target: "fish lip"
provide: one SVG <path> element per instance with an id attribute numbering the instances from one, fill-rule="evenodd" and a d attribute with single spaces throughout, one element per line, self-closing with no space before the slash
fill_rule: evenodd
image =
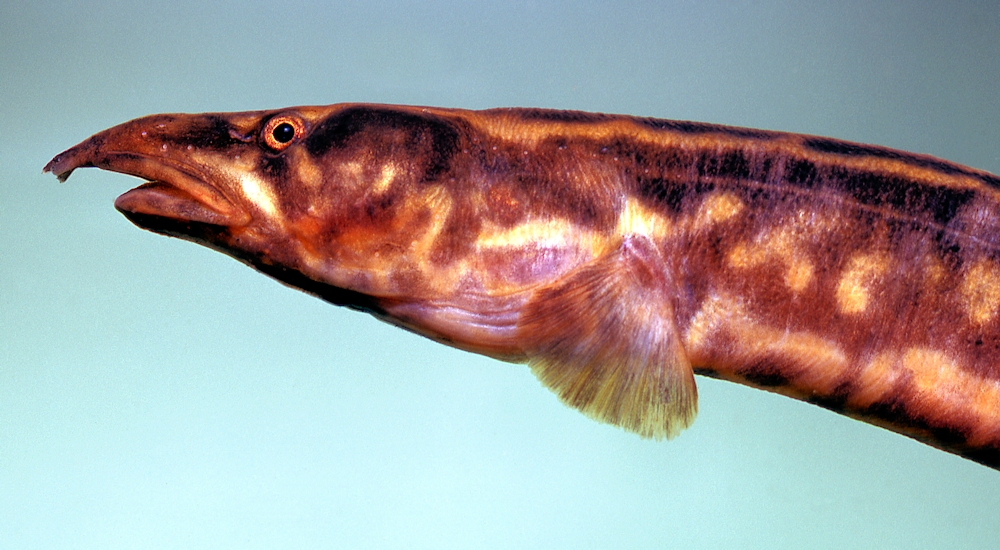
<path id="1" fill-rule="evenodd" d="M 225 195 L 218 185 L 213 185 L 208 181 L 221 179 L 221 175 L 216 174 L 180 160 L 133 151 L 100 149 L 101 142 L 91 139 L 56 156 L 43 168 L 43 172 L 51 172 L 61 181 L 65 181 L 76 168 L 93 167 L 142 178 L 148 181 L 128 191 L 115 200 L 115 207 L 124 214 L 136 214 L 146 220 L 158 217 L 177 220 L 228 226 L 242 226 L 250 223 L 251 215 Z"/>
<path id="2" fill-rule="evenodd" d="M 232 217 L 220 213 L 215 209 L 208 207 L 181 187 L 160 181 L 149 181 L 122 194 L 115 200 L 114 207 L 140 227 L 156 231 L 158 227 L 156 220 L 161 220 L 175 225 L 180 222 L 225 226 L 232 226 Z"/>

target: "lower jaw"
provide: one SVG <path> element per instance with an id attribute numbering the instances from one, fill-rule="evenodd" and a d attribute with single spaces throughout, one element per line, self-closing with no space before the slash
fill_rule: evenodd
<path id="1" fill-rule="evenodd" d="M 115 202 L 115 207 L 134 222 L 142 227 L 156 231 L 155 219 L 159 218 L 169 223 L 192 223 L 225 226 L 235 225 L 230 217 L 207 206 L 186 192 L 163 182 L 151 181 L 120 195 Z M 142 225 L 138 220 L 148 221 L 151 226 Z"/>

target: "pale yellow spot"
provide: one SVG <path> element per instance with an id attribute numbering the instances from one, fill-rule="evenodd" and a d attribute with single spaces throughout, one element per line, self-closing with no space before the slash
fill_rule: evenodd
<path id="1" fill-rule="evenodd" d="M 334 169 L 338 172 L 335 176 L 338 186 L 351 191 L 363 191 L 370 186 L 370 182 L 365 179 L 365 165 L 358 161 L 347 161 L 336 165 Z"/>
<path id="2" fill-rule="evenodd" d="M 397 170 L 394 163 L 389 162 L 383 165 L 379 177 L 374 182 L 372 186 L 372 193 L 376 195 L 380 195 L 386 191 L 390 186 L 396 174 Z"/>
<path id="3" fill-rule="evenodd" d="M 788 268 L 785 275 L 785 283 L 795 294 L 806 289 L 813 279 L 814 275 L 814 269 L 811 263 L 800 258 L 790 258 Z"/>
<path id="4" fill-rule="evenodd" d="M 903 373 L 895 366 L 898 359 L 897 354 L 889 352 L 878 353 L 867 365 L 862 368 L 855 382 L 856 388 L 849 397 L 849 402 L 852 406 L 863 408 L 881 400 L 892 392 Z"/>
<path id="5" fill-rule="evenodd" d="M 781 259 L 787 265 L 793 260 L 799 259 L 803 254 L 801 247 L 797 241 L 800 239 L 797 233 L 798 228 L 794 227 L 784 227 L 769 237 L 762 245 L 765 249 L 770 259 L 777 258 Z"/>
<path id="6" fill-rule="evenodd" d="M 797 389 L 820 393 L 831 393 L 840 382 L 848 364 L 846 355 L 837 344 L 807 331 L 791 331 L 775 328 L 760 324 L 750 324 L 738 328 L 739 339 L 742 351 L 749 361 L 756 362 L 766 361 L 770 359 L 785 364 L 788 371 L 783 373 L 792 380 Z"/>
<path id="7" fill-rule="evenodd" d="M 876 254 L 860 254 L 851 259 L 836 288 L 836 297 L 840 311 L 849 314 L 862 313 L 868 309 L 871 299 L 872 285 L 886 272 L 889 263 L 885 256 Z"/>
<path id="8" fill-rule="evenodd" d="M 954 416 L 970 413 L 981 417 L 970 424 L 973 430 L 969 440 L 973 440 L 991 424 L 995 427 L 1000 417 L 1000 392 L 995 381 L 988 381 L 960 368 L 956 362 L 941 351 L 925 348 L 911 348 L 905 352 L 902 358 L 903 365 L 912 375 L 913 383 L 917 392 L 917 399 L 925 405 L 925 416 L 945 422 Z"/>
<path id="9" fill-rule="evenodd" d="M 942 352 L 934 349 L 915 347 L 907 350 L 902 357 L 903 364 L 913 375 L 913 381 L 918 391 L 925 394 L 932 394 L 954 389 L 961 384 L 964 373 L 959 371 L 955 362 Z"/>
<path id="10" fill-rule="evenodd" d="M 984 260 L 980 260 L 973 264 L 962 282 L 961 291 L 965 301 L 965 306 L 969 316 L 973 323 L 981 325 L 992 320 L 996 314 L 997 308 L 1000 304 L 1000 273 L 992 263 Z"/>
<path id="11" fill-rule="evenodd" d="M 341 164 L 340 166 L 342 170 L 353 176 L 360 178 L 364 171 L 364 166 L 361 162 L 357 161 L 349 161 Z"/>
<path id="12" fill-rule="evenodd" d="M 766 257 L 766 251 L 759 247 L 749 247 L 743 243 L 737 243 L 730 251 L 727 258 L 728 264 L 732 267 L 743 269 L 754 267 L 762 263 Z"/>
<path id="13" fill-rule="evenodd" d="M 841 311 L 845 313 L 859 313 L 866 310 L 869 298 L 868 290 L 864 287 L 855 279 L 845 279 L 838 285 L 837 292 L 837 298 Z"/>
<path id="14" fill-rule="evenodd" d="M 298 155 L 293 164 L 296 168 L 298 180 L 311 189 L 316 189 L 321 186 L 323 179 L 323 172 L 317 164 L 309 159 L 308 155 Z"/>
<path id="15" fill-rule="evenodd" d="M 443 186 L 433 186 L 425 191 L 414 203 L 410 208 L 417 209 L 427 209 L 432 212 L 431 223 L 420 235 L 415 236 L 410 247 L 414 253 L 414 257 L 423 258 L 428 254 L 444 227 L 452 208 L 453 202 L 451 196 Z"/>
<path id="16" fill-rule="evenodd" d="M 945 269 L 940 262 L 932 258 L 928 258 L 924 274 L 926 283 L 930 286 L 936 286 L 943 280 L 946 274 Z"/>
<path id="17" fill-rule="evenodd" d="M 814 278 L 814 266 L 808 258 L 802 246 L 797 243 L 799 239 L 792 228 L 783 228 L 766 234 L 756 242 L 751 244 L 739 243 L 732 248 L 727 257 L 728 264 L 733 268 L 746 269 L 776 263 L 785 266 L 783 280 L 787 287 L 794 293 L 802 292 L 810 285 Z"/>
<path id="18" fill-rule="evenodd" d="M 656 212 L 641 205 L 638 201 L 627 199 L 618 220 L 617 233 L 621 235 L 638 235 L 658 239 L 669 237 L 671 225 L 667 218 Z"/>
<path id="19" fill-rule="evenodd" d="M 695 217 L 694 229 L 705 228 L 727 221 L 740 213 L 744 209 L 744 205 L 739 199 L 732 195 L 727 193 L 721 193 L 712 195 L 705 199 L 699 207 L 698 211 Z"/>
<path id="20" fill-rule="evenodd" d="M 327 264 L 327 258 L 316 254 L 306 247 L 300 246 L 298 248 L 299 256 L 309 269 L 318 271 Z"/>
<path id="21" fill-rule="evenodd" d="M 270 186 L 251 174 L 244 174 L 240 181 L 242 190 L 245 197 L 269 217 L 273 219 L 278 216 L 278 211 L 274 194 Z"/>
<path id="22" fill-rule="evenodd" d="M 404 210 L 415 214 L 430 211 L 429 222 L 414 231 L 402 264 L 406 270 L 415 270 L 420 272 L 428 288 L 434 293 L 439 295 L 452 293 L 460 284 L 462 275 L 468 271 L 463 260 L 457 265 L 438 266 L 426 261 L 445 227 L 454 203 L 452 196 L 443 186 L 437 185 L 427 189 L 419 195 L 408 200 Z M 401 268 L 397 265 L 387 271 L 388 275 Z M 412 293 L 412 289 L 402 289 L 403 294 Z"/>
<path id="23" fill-rule="evenodd" d="M 474 245 L 481 252 L 497 252 L 511 256 L 497 264 L 496 257 L 476 255 L 473 261 L 481 264 L 469 266 L 469 272 L 490 295 L 506 294 L 523 289 L 526 280 L 520 277 L 508 278 L 504 269 L 520 265 L 527 268 L 532 258 L 539 260 L 545 269 L 559 269 L 586 262 L 609 253 L 612 247 L 620 244 L 620 240 L 607 235 L 584 229 L 570 220 L 562 218 L 529 220 L 509 228 L 501 228 L 487 224 L 481 231 Z M 556 277 L 556 272 L 549 272 L 548 277 Z"/>
<path id="24" fill-rule="evenodd" d="M 986 380 L 978 379 L 978 388 L 974 393 L 972 400 L 972 407 L 985 419 L 973 429 L 968 439 L 969 445 L 982 445 L 991 440 L 995 440 L 997 431 L 1000 427 L 1000 383 L 996 380 Z"/>
<path id="25" fill-rule="evenodd" d="M 696 354 L 707 349 L 710 345 L 709 339 L 720 331 L 725 323 L 735 323 L 746 322 L 744 309 L 738 301 L 732 298 L 716 296 L 712 297 L 704 301 L 700 308 L 693 317 L 684 338 L 685 348 L 690 352 Z"/>
<path id="26" fill-rule="evenodd" d="M 969 431 L 968 443 L 975 445 L 988 441 L 1000 426 L 1000 382 L 983 378 L 962 368 L 958 362 L 943 351 L 924 347 L 911 347 L 900 353 L 891 351 L 879 353 L 858 373 L 849 402 L 852 407 L 863 408 L 887 399 L 908 396 L 907 406 L 933 425 L 952 425 L 956 418 L 972 415 L 966 427 Z M 902 391 L 900 384 L 903 380 L 912 385 L 912 393 Z"/>
<path id="27" fill-rule="evenodd" d="M 583 229 L 570 220 L 562 218 L 540 219 L 530 220 L 509 228 L 484 227 L 476 241 L 476 247 L 482 250 L 486 249 L 531 247 L 570 250 L 575 250 L 584 258 L 595 258 L 608 252 L 614 242 L 606 236 Z"/>
<path id="28" fill-rule="evenodd" d="M 706 301 L 692 319 L 684 338 L 685 349 L 690 353 L 693 363 L 709 362 L 717 372 L 726 377 L 739 378 L 738 371 L 748 364 L 761 364 L 768 363 L 782 366 L 784 375 L 793 381 L 795 388 L 789 392 L 831 392 L 841 383 L 848 365 L 847 357 L 839 345 L 811 332 L 772 327 L 762 323 L 746 312 L 744 307 L 734 298 L 713 297 Z"/>
<path id="29" fill-rule="evenodd" d="M 553 218 L 542 220 L 531 220 L 504 230 L 487 230 L 480 234 L 476 244 L 480 248 L 519 247 L 528 245 L 549 246 L 564 246 L 575 240 L 574 236 L 581 231 L 572 222 L 566 219 Z"/>

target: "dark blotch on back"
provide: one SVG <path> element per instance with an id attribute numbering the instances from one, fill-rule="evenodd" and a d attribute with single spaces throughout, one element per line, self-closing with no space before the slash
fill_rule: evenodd
<path id="1" fill-rule="evenodd" d="M 714 133 L 728 135 L 736 137 L 764 140 L 774 139 L 778 134 L 764 130 L 745 128 L 686 121 L 679 121 L 650 118 L 636 118 L 635 122 L 654 130 L 665 130 L 688 134 L 699 134 Z"/>
<path id="2" fill-rule="evenodd" d="M 817 170 L 815 165 L 811 161 L 796 159 L 790 159 L 785 164 L 784 179 L 790 184 L 806 188 L 812 187 L 816 181 L 817 175 Z"/>
<path id="3" fill-rule="evenodd" d="M 673 215 L 679 214 L 685 208 L 687 200 L 708 189 L 700 189 L 697 172 L 694 167 L 699 163 L 699 157 L 678 149 L 666 149 L 662 150 L 637 148 L 631 154 L 636 158 L 634 178 L 635 184 L 633 191 L 640 197 L 658 206 Z M 618 154 L 626 154 L 626 151 L 614 151 Z"/>
<path id="4" fill-rule="evenodd" d="M 699 172 L 700 176 L 722 176 L 745 180 L 750 179 L 752 175 L 750 165 L 748 161 L 741 150 L 730 150 L 717 155 L 706 155 L 701 158 Z"/>
<path id="5" fill-rule="evenodd" d="M 826 138 L 807 138 L 803 142 L 806 147 L 818 152 L 850 156 L 867 156 L 902 161 L 914 166 L 935 170 L 948 175 L 966 175 L 979 178 L 989 185 L 1000 187 L 1000 179 L 993 177 L 983 177 L 958 165 L 926 156 L 913 154 L 877 146 L 859 144 Z"/>
<path id="6" fill-rule="evenodd" d="M 912 219 L 927 220 L 943 226 L 949 224 L 963 207 L 975 198 L 975 190 L 929 185 L 900 176 L 847 167 L 834 163 L 815 162 L 801 158 L 790 157 L 773 159 L 756 155 L 752 149 L 734 148 L 699 152 L 693 155 L 677 149 L 661 149 L 632 146 L 631 151 L 612 143 L 610 154 L 632 159 L 636 194 L 664 208 L 667 212 L 678 213 L 688 206 L 689 200 L 711 190 L 718 184 L 727 185 L 731 182 L 769 182 L 778 179 L 788 185 L 809 190 L 824 188 L 843 194 L 866 206 L 892 209 L 898 214 Z M 830 150 L 842 151 L 883 152 L 881 148 L 870 148 L 837 141 L 809 138 Z M 887 150 L 883 156 L 908 160 L 910 155 Z M 759 188 L 754 193 L 766 193 L 765 188 Z M 952 171 L 963 170 L 948 164 Z M 979 174 L 971 174 L 981 179 L 987 179 Z M 673 121 L 657 121 L 673 125 Z M 912 157 L 925 162 L 923 157 Z"/>
<path id="7" fill-rule="evenodd" d="M 973 190 L 930 186 L 903 178 L 837 166 L 819 167 L 812 162 L 804 159 L 790 158 L 784 162 L 783 180 L 793 186 L 808 189 L 821 185 L 846 194 L 864 205 L 873 207 L 888 206 L 905 215 L 923 218 L 928 217 L 938 224 L 946 225 L 954 218 L 961 207 L 974 199 L 975 194 Z M 841 142 L 834 142 L 847 148 L 853 145 Z"/>
<path id="8" fill-rule="evenodd" d="M 683 211 L 685 200 L 694 194 L 693 186 L 686 183 L 664 178 L 638 178 L 637 185 L 641 196 L 659 206 L 672 215 L 676 215 Z"/>
<path id="9" fill-rule="evenodd" d="M 616 116 L 599 113 L 583 112 L 583 111 L 519 108 L 506 110 L 502 109 L 496 111 L 501 112 L 506 111 L 521 118 L 526 121 L 535 121 L 569 123 L 592 123 L 605 122 L 617 118 Z"/>
<path id="10" fill-rule="evenodd" d="M 448 170 L 450 161 L 458 147 L 459 131 L 447 121 L 432 115 L 423 116 L 388 108 L 352 107 L 334 115 L 320 123 L 305 140 L 305 145 L 310 154 L 317 157 L 322 156 L 332 149 L 342 147 L 365 132 L 376 132 L 383 130 L 404 131 L 411 135 L 411 142 L 407 145 L 426 157 L 425 172 L 425 179 L 431 179 Z"/>
<path id="11" fill-rule="evenodd" d="M 1000 189 L 1000 178 L 992 175 L 979 175 L 979 179 L 989 186 Z"/>
<path id="12" fill-rule="evenodd" d="M 806 147 L 818 152 L 836 154 L 848 156 L 873 156 L 881 158 L 898 159 L 902 159 L 906 156 L 897 151 L 874 146 L 864 145 L 826 138 L 807 138 L 803 141 Z"/>
<path id="13" fill-rule="evenodd" d="M 651 201 L 672 214 L 677 214 L 694 205 L 706 193 L 712 192 L 720 186 L 738 186 L 747 182 L 763 182 L 768 180 L 774 165 L 772 160 L 742 149 L 734 148 L 715 151 L 686 152 L 678 149 L 662 151 L 649 150 L 642 151 L 643 163 L 636 163 L 636 185 L 634 189 L 637 195 Z"/>
<path id="14" fill-rule="evenodd" d="M 863 204 L 876 207 L 886 205 L 890 206 L 904 214 L 914 216 L 929 216 L 938 224 L 945 225 L 954 218 L 959 208 L 974 198 L 975 194 L 973 190 L 930 186 L 902 178 L 841 168 L 833 168 L 827 182 L 829 186 L 841 190 Z"/>

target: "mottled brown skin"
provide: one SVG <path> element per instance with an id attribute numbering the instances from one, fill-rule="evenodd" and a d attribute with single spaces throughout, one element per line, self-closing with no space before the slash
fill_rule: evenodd
<path id="1" fill-rule="evenodd" d="M 527 361 L 545 385 L 582 412 L 649 437 L 671 437 L 693 421 L 697 402 L 693 373 L 719 377 L 790 395 L 891 429 L 989 466 L 1000 469 L 1000 177 L 929 157 L 830 139 L 685 122 L 536 109 L 463 110 L 346 104 L 245 113 L 149 116 L 109 129 L 57 156 L 44 168 L 64 179 L 77 167 L 94 166 L 147 178 L 149 182 L 120 196 L 115 206 L 138 226 L 220 250 L 294 287 L 456 347 L 511 361 Z"/>

